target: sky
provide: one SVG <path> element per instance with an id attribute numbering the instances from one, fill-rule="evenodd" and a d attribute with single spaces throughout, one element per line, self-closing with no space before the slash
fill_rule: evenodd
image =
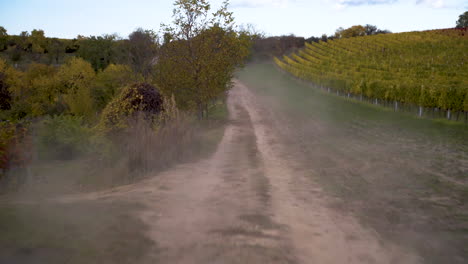
<path id="1" fill-rule="evenodd" d="M 393 32 L 401 32 L 454 27 L 459 15 L 468 10 L 468 0 L 230 0 L 230 8 L 233 12 L 238 25 L 253 24 L 255 28 L 268 36 L 290 34 L 305 37 L 327 35 L 333 34 L 338 27 L 348 27 L 359 24 L 372 24 L 382 29 L 387 29 Z M 0 25 L 6 28 L 9 34 L 18 34 L 22 31 L 30 31 L 34 29 L 43 29 L 47 37 L 74 38 L 79 34 L 86 36 L 118 33 L 121 37 L 125 37 L 138 27 L 158 31 L 161 23 L 170 23 L 172 14 L 174 0 L 14 0 L 0 0 Z M 220 6 L 222 0 L 210 0 L 214 9 Z"/>

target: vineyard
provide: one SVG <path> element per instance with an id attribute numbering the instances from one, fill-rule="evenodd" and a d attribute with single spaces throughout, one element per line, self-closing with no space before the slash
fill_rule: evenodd
<path id="1" fill-rule="evenodd" d="M 443 117 L 453 120 L 467 120 L 468 104 L 468 36 L 466 28 L 459 30 L 439 30 L 377 35 L 330 40 L 326 42 L 306 43 L 305 48 L 289 56 L 284 56 L 282 60 L 275 57 L 276 64 L 284 70 L 301 79 L 309 81 L 323 89 L 334 90 L 337 94 L 369 101 L 375 104 L 386 105 L 397 110 L 410 109 L 420 116 Z"/>

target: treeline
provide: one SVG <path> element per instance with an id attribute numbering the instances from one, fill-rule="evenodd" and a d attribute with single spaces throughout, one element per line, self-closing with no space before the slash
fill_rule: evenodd
<path id="1" fill-rule="evenodd" d="M 341 27 L 336 30 L 335 34 L 327 36 L 328 35 L 324 34 L 320 37 L 311 37 L 306 40 L 309 43 L 322 41 L 325 42 L 329 40 L 354 37 L 365 36 L 377 35 L 382 34 L 388 34 L 392 32 L 388 30 L 380 29 L 374 25 L 367 24 L 365 25 L 355 25 L 346 29 Z"/>
<path id="2" fill-rule="evenodd" d="M 117 146 L 123 143 L 120 139 L 129 137 L 120 135 L 135 127 L 131 122 L 136 118 L 143 118 L 155 134 L 162 133 L 164 124 L 168 124 L 170 118 L 180 118 L 179 111 L 201 119 L 206 118 L 210 108 L 219 101 L 230 87 L 233 74 L 236 68 L 241 66 L 251 50 L 252 37 L 248 32 L 236 30 L 232 14 L 227 9 L 227 3 L 213 14 L 208 2 L 204 0 L 180 0 L 175 2 L 174 19 L 172 24 L 164 26 L 163 33 L 158 35 L 154 31 L 139 29 L 129 35 L 127 39 L 121 39 L 114 35 L 82 37 L 72 40 L 46 38 L 43 31 L 37 30 L 17 36 L 9 36 L 2 30 L 0 70 L 0 159 L 1 169 L 13 166 L 19 142 L 25 142 L 28 133 L 19 133 L 23 127 L 38 127 L 37 141 L 52 149 L 63 149 L 55 157 L 66 157 L 65 153 L 93 153 L 101 155 L 112 145 Z M 189 129 L 179 129 L 167 134 L 180 135 L 179 144 L 189 137 L 183 136 Z"/>
<path id="3" fill-rule="evenodd" d="M 31 62 L 53 65 L 59 65 L 64 63 L 67 58 L 74 56 L 78 56 L 90 62 L 96 71 L 105 69 L 110 64 L 125 64 L 130 65 L 139 72 L 143 72 L 142 67 L 147 67 L 148 63 L 144 58 L 149 57 L 153 59 L 159 46 L 157 34 L 151 30 L 145 30 L 140 28 L 131 33 L 127 38 L 122 38 L 114 34 L 108 34 L 100 36 L 91 36 L 87 37 L 79 35 L 73 39 L 47 38 L 43 30 L 34 30 L 30 33 L 25 31 L 18 35 L 8 35 L 7 30 L 0 26 L 0 57 L 10 62 L 17 68 L 26 69 Z"/>
<path id="4" fill-rule="evenodd" d="M 319 86 L 334 90 L 344 95 L 362 97 L 370 99 L 375 103 L 384 102 L 393 104 L 396 111 L 402 105 L 412 105 L 419 106 L 418 114 L 422 116 L 425 111 L 445 111 L 448 119 L 458 119 L 460 113 L 468 113 L 468 65 L 466 61 L 466 52 L 468 45 L 466 30 L 435 30 L 437 31 L 415 32 L 346 38 L 310 44 L 306 44 L 305 48 L 290 56 L 286 56 L 281 60 L 276 58 L 276 63 L 282 68 L 300 78 L 309 80 Z"/>
<path id="5" fill-rule="evenodd" d="M 340 28 L 337 29 L 334 35 L 327 36 L 326 34 L 319 37 L 314 36 L 307 38 L 290 35 L 267 37 L 264 34 L 257 31 L 251 26 L 247 27 L 246 31 L 250 32 L 250 35 L 254 37 L 252 52 L 254 59 L 267 59 L 273 57 L 280 57 L 286 54 L 290 54 L 304 47 L 306 43 L 312 43 L 321 41 L 325 42 L 329 40 L 362 36 L 366 36 L 392 33 L 388 30 L 379 29 L 376 25 L 366 24 L 368 25 L 357 25 L 346 29 Z"/>

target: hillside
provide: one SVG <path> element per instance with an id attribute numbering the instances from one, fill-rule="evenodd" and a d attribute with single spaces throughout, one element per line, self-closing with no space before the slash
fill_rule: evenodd
<path id="1" fill-rule="evenodd" d="M 468 36 L 466 29 L 459 30 L 439 30 L 390 34 L 337 39 L 319 43 L 307 44 L 305 48 L 289 56 L 284 56 L 282 60 L 275 57 L 277 65 L 299 78 L 310 81 L 323 88 L 330 88 L 349 97 L 354 96 L 361 99 L 365 98 L 377 104 L 391 105 L 396 110 L 403 105 L 411 105 L 418 106 L 418 113 L 421 117 L 424 112 L 443 112 L 448 119 L 459 119 L 460 112 L 468 112 L 468 66 L 467 62 Z"/>

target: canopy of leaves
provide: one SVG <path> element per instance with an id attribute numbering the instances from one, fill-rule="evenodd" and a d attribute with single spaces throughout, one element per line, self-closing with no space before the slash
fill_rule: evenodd
<path id="1" fill-rule="evenodd" d="M 102 110 L 120 91 L 122 87 L 124 87 L 132 83 L 143 80 L 139 75 L 135 74 L 129 66 L 120 64 L 110 64 L 105 70 L 98 72 L 92 90 L 92 96 L 95 103 L 98 111 Z"/>
<path id="2" fill-rule="evenodd" d="M 349 28 L 345 29 L 341 27 L 337 29 L 334 36 L 332 37 L 322 36 L 321 40 L 324 41 L 335 38 L 346 38 L 362 36 L 371 35 L 385 34 L 392 33 L 388 30 L 386 30 L 378 29 L 378 27 L 374 25 L 367 24 L 364 26 L 360 25 L 356 25 Z M 317 42 L 319 41 L 314 41 Z"/>
<path id="3" fill-rule="evenodd" d="M 459 18 L 457 22 L 456 23 L 456 28 L 467 28 L 468 26 L 468 11 L 465 12 L 459 16 Z"/>
<path id="4" fill-rule="evenodd" d="M 227 11 L 227 2 L 216 12 L 210 17 L 210 4 L 203 0 L 180 0 L 175 2 L 174 19 L 173 26 L 165 26 L 165 42 L 161 49 L 157 64 L 155 68 L 155 78 L 157 84 L 165 95 L 175 95 L 178 107 L 185 109 L 192 109 L 202 113 L 209 103 L 228 89 L 235 67 L 241 64 L 250 51 L 250 38 L 245 34 L 237 32 L 233 29 L 233 14 Z"/>
<path id="5" fill-rule="evenodd" d="M 361 36 L 365 36 L 366 34 L 366 28 L 360 25 L 356 25 L 346 29 L 340 28 L 336 30 L 335 37 L 340 38 L 347 38 Z"/>
<path id="6" fill-rule="evenodd" d="M 138 28 L 138 29 L 130 34 L 128 39 L 125 43 L 125 48 L 127 53 L 129 65 L 131 65 L 132 69 L 146 78 L 150 75 L 152 67 L 156 58 L 158 51 L 159 46 L 157 36 L 152 30 L 143 30 L 142 28 Z"/>
<path id="7" fill-rule="evenodd" d="M 91 63 L 92 66 L 96 71 L 99 70 L 105 69 L 110 63 L 114 62 L 115 51 L 114 48 L 114 41 L 118 38 L 114 35 L 106 35 L 102 36 L 98 36 L 84 37 L 78 40 L 79 49 L 78 50 L 78 56 L 82 58 Z"/>
<path id="8" fill-rule="evenodd" d="M 38 30 L 34 29 L 31 33 L 29 40 L 32 46 L 32 51 L 36 53 L 44 53 L 47 47 L 47 40 L 44 34 L 44 31 L 42 30 Z"/>
<path id="9" fill-rule="evenodd" d="M 2 51 L 6 49 L 7 48 L 8 38 L 7 30 L 4 27 L 0 26 L 0 51 Z"/>
<path id="10" fill-rule="evenodd" d="M 57 77 L 60 85 L 60 92 L 64 94 L 63 98 L 71 113 L 80 116 L 90 117 L 94 112 L 94 106 L 91 94 L 92 85 L 96 75 L 90 63 L 80 58 L 72 57 L 67 63 L 60 67 Z"/>

